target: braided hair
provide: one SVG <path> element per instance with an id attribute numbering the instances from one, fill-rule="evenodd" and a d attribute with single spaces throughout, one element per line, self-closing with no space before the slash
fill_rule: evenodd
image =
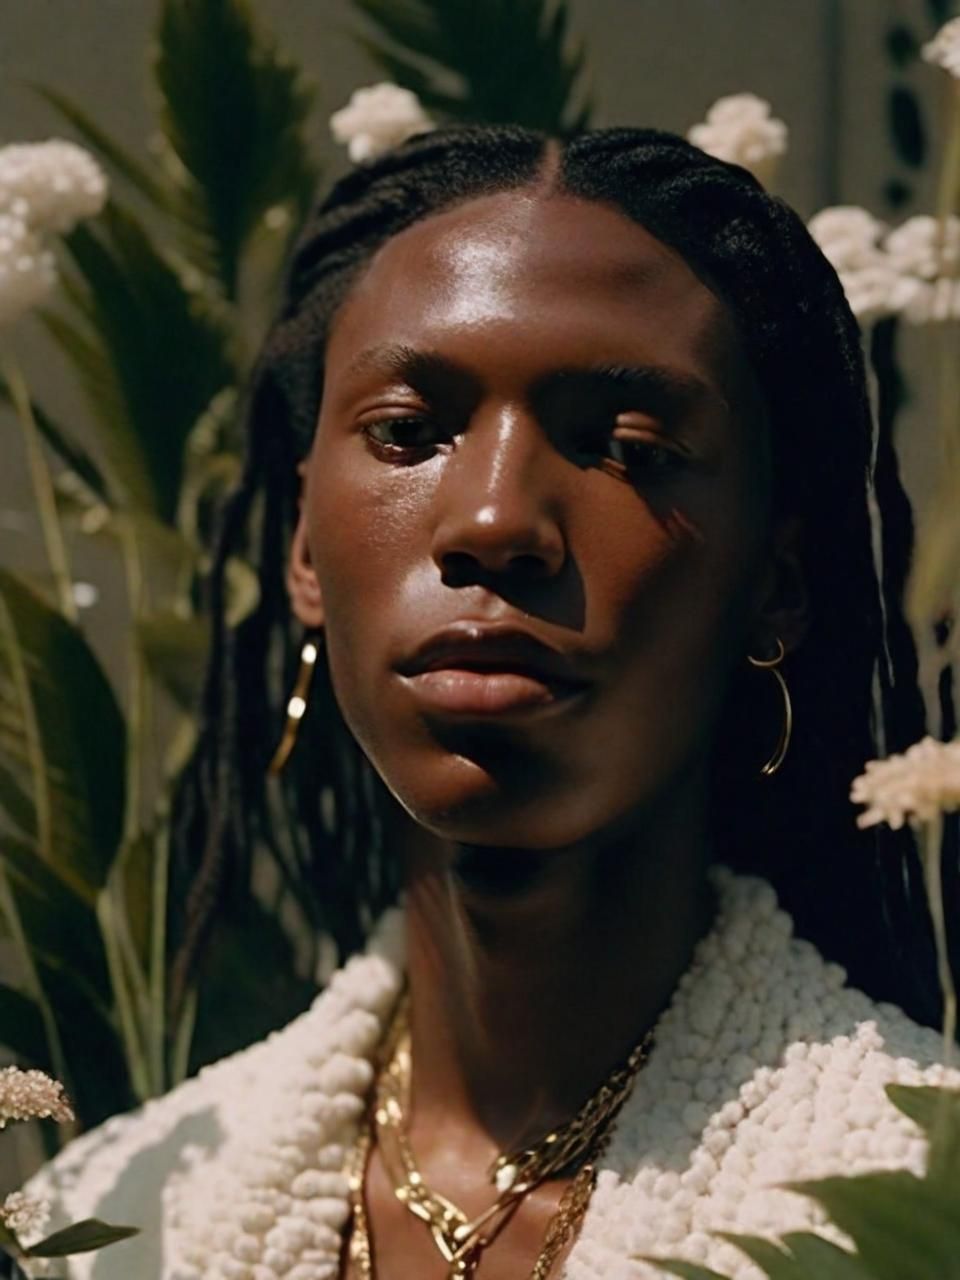
<path id="1" fill-rule="evenodd" d="M 292 255 L 285 305 L 265 345 L 249 392 L 247 450 L 240 484 L 225 506 L 211 585 L 215 640 L 203 698 L 199 744 L 178 796 L 173 840 L 176 862 L 189 885 L 174 971 L 174 1000 L 182 992 L 229 885 L 244 882 L 255 845 L 268 843 L 295 886 L 313 886 L 304 908 L 312 927 L 336 938 L 341 954 L 357 948 L 376 913 L 395 891 L 396 869 L 384 850 L 392 803 L 343 724 L 321 661 L 292 762 L 281 780 L 265 783 L 266 764 L 280 734 L 299 648 L 284 586 L 285 559 L 298 508 L 297 463 L 309 450 L 322 394 L 324 349 L 331 322 L 351 285 L 382 243 L 416 221 L 484 194 L 541 186 L 614 208 L 671 247 L 730 309 L 766 403 L 774 457 L 774 510 L 802 517 L 805 579 L 811 600 L 812 627 L 783 668 L 796 708 L 795 733 L 786 761 L 775 778 L 759 778 L 781 715 L 772 679 L 747 667 L 732 679 L 720 728 L 712 802 L 715 848 L 727 865 L 767 877 L 805 935 L 874 997 L 896 1000 L 922 1022 L 938 1019 L 928 922 L 910 837 L 881 828 L 859 831 L 848 796 L 850 781 L 879 749 L 901 750 L 924 731 L 915 650 L 899 604 L 912 544 L 912 522 L 888 435 L 877 437 L 870 408 L 859 330 L 835 274 L 796 214 L 740 167 L 713 159 L 675 135 L 655 130 L 622 128 L 582 133 L 562 145 L 519 127 L 452 128 L 420 136 L 342 179 L 311 216 Z M 259 607 L 239 625 L 228 627 L 224 610 L 224 565 L 238 551 L 252 559 L 262 582 Z"/>

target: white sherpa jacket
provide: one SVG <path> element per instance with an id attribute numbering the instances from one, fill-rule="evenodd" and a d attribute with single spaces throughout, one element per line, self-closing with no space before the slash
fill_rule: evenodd
<path id="1" fill-rule="evenodd" d="M 655 1047 L 619 1118 L 581 1232 L 562 1271 L 563 1280 L 649 1280 L 664 1275 L 639 1259 L 644 1255 L 680 1255 L 744 1280 L 760 1276 L 741 1254 L 711 1234 L 720 1230 L 772 1234 L 805 1228 L 832 1234 L 813 1202 L 776 1187 L 784 1181 L 879 1168 L 923 1169 L 925 1145 L 917 1129 L 888 1102 L 882 1088 L 887 1082 L 960 1084 L 960 1074 L 938 1067 L 939 1036 L 845 985 L 844 972 L 792 935 L 792 923 L 765 882 L 716 871 L 720 911 L 657 1027 Z M 366 953 L 351 960 L 307 1012 L 265 1041 L 203 1070 L 198 1077 L 130 1115 L 117 1117 L 73 1143 L 31 1183 L 29 1190 L 54 1199 L 57 1223 L 90 1215 L 141 1227 L 141 1235 L 72 1263 L 77 1280 L 335 1280 L 348 1210 L 343 1168 L 373 1076 L 371 1061 L 402 984 L 402 930 L 399 912 L 386 917 Z"/>

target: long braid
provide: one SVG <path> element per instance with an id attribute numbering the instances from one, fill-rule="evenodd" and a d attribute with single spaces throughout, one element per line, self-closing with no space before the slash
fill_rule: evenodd
<path id="1" fill-rule="evenodd" d="M 298 868 L 318 886 L 310 920 L 333 933 L 343 951 L 357 946 L 373 913 L 392 893 L 394 872 L 376 830 L 390 805 L 339 716 L 325 670 L 320 669 L 279 808 L 269 804 L 263 781 L 265 763 L 278 736 L 297 652 L 282 583 L 286 542 L 296 517 L 295 463 L 310 447 L 322 389 L 323 353 L 332 318 L 357 275 L 386 240 L 423 217 L 483 194 L 531 186 L 545 177 L 558 190 L 613 206 L 677 250 L 732 311 L 763 392 L 774 445 L 775 511 L 793 509 L 804 519 L 806 572 L 814 609 L 811 633 L 785 666 L 798 711 L 794 741 L 781 774 L 762 783 L 754 775 L 774 735 L 776 706 L 765 701 L 760 675 L 747 667 L 731 681 L 716 774 L 715 814 L 718 854 L 731 864 L 769 877 L 803 932 L 875 995 L 895 999 L 927 1021 L 936 1015 L 927 968 L 927 921 L 910 885 L 910 843 L 902 834 L 858 832 L 848 794 L 850 781 L 875 751 L 874 679 L 878 670 L 889 750 L 903 746 L 921 730 L 915 655 L 900 603 L 913 529 L 887 436 L 875 453 L 859 333 L 835 274 L 795 214 L 742 170 L 715 160 L 673 135 L 651 130 L 619 129 L 579 135 L 548 166 L 546 138 L 518 128 L 451 129 L 424 135 L 342 179 L 308 222 L 292 260 L 286 305 L 265 347 L 251 396 L 249 450 L 241 488 L 227 511 L 213 576 L 218 636 L 204 700 L 200 746 L 183 790 L 177 840 L 182 864 L 196 868 L 180 973 L 190 973 L 215 910 L 225 869 L 245 867 L 258 837 L 289 846 Z M 262 586 L 261 606 L 231 634 L 223 618 L 223 576 L 229 555 L 241 549 L 258 502 L 262 506 L 257 564 Z M 891 928 L 908 943 L 923 975 L 918 990 L 906 989 L 890 943 Z M 882 517 L 883 569 L 879 580 L 873 561 L 870 503 L 875 495 Z"/>
<path id="2" fill-rule="evenodd" d="M 785 766 L 774 780 L 758 780 L 750 773 L 764 748 L 753 727 L 764 726 L 768 747 L 777 704 L 758 704 L 755 674 L 734 680 L 717 776 L 717 823 L 726 861 L 769 877 L 803 933 L 848 967 L 854 980 L 919 1011 L 928 985 L 908 991 L 890 948 L 886 916 L 896 915 L 896 935 L 910 938 L 914 953 L 925 931 L 923 905 L 891 892 L 904 870 L 914 866 L 908 839 L 889 832 L 858 832 L 848 794 L 850 781 L 874 752 L 873 673 L 889 649 L 892 674 L 884 689 L 883 716 L 895 750 L 919 734 L 915 653 L 899 604 L 912 543 L 912 524 L 887 433 L 881 438 L 875 488 L 883 520 L 883 584 L 874 572 L 869 504 L 873 440 L 859 332 L 836 277 L 796 214 L 745 173 L 704 156 L 678 138 L 647 131 L 622 130 L 604 134 L 599 165 L 590 134 L 572 144 L 565 159 L 564 183 L 578 195 L 614 203 L 681 255 L 730 306 L 766 400 L 773 438 L 777 510 L 794 509 L 803 516 L 807 579 L 811 588 L 813 625 L 802 646 L 784 666 L 798 712 L 794 741 Z"/>

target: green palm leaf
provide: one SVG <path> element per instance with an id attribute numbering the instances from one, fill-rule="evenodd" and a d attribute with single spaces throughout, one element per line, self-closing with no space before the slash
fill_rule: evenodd
<path id="1" fill-rule="evenodd" d="M 134 1227 L 110 1225 L 97 1219 L 84 1219 L 52 1234 L 25 1251 L 27 1256 L 34 1258 L 63 1257 L 101 1249 L 113 1243 L 127 1239 L 139 1233 L 139 1229 Z"/>
<path id="2" fill-rule="evenodd" d="M 161 95 L 161 128 L 175 161 L 171 171 L 179 187 L 179 210 L 188 230 L 187 249 L 197 266 L 218 278 L 226 297 L 236 299 L 243 248 L 269 209 L 288 204 L 298 224 L 316 183 L 316 170 L 304 143 L 304 128 L 313 100 L 298 69 L 280 55 L 273 43 L 256 29 L 246 0 L 166 0 L 161 7 L 154 72 Z"/>
<path id="3" fill-rule="evenodd" d="M 49 332 L 75 368 L 95 416 L 104 467 L 124 503 L 152 511 L 171 523 L 175 516 L 184 464 L 184 445 L 196 421 L 218 391 L 233 381 L 234 373 L 227 358 L 223 333 L 198 307 L 171 266 L 156 249 L 137 220 L 114 205 L 103 215 L 101 236 L 81 225 L 65 241 L 82 283 L 71 282 L 76 320 L 49 313 L 43 317 Z"/>
<path id="4" fill-rule="evenodd" d="M 725 1276 L 706 1267 L 679 1259 L 661 1258 L 650 1255 L 645 1255 L 642 1260 L 669 1274 L 677 1276 L 684 1280 L 729 1280 Z"/>
<path id="5" fill-rule="evenodd" d="M 58 90 L 42 85 L 33 85 L 36 92 L 67 122 L 86 145 L 103 161 L 106 166 L 152 204 L 161 209 L 169 206 L 169 195 L 141 163 L 88 115 L 80 106 Z"/>
<path id="6" fill-rule="evenodd" d="M 873 1278 L 886 1280 L 960 1280 L 960 1220 L 957 1213 L 956 1192 L 945 1191 L 940 1182 L 918 1178 L 906 1171 L 895 1171 L 788 1184 L 788 1188 L 815 1199 L 824 1206 L 833 1222 L 855 1242 L 858 1258 Z"/>
<path id="7" fill-rule="evenodd" d="M 427 109 L 457 121 L 516 124 L 560 134 L 586 126 L 593 108 L 584 91 L 585 50 L 582 42 L 570 40 L 567 0 L 354 0 L 356 6 L 378 29 L 377 37 L 359 36 L 360 43 L 392 80 L 416 92 Z"/>
<path id="8" fill-rule="evenodd" d="M 894 1084 L 886 1086 L 886 1093 L 896 1107 L 915 1122 L 923 1131 L 929 1142 L 927 1181 L 938 1183 L 942 1190 L 956 1199 L 956 1211 L 960 1216 L 960 1090 L 926 1086 L 907 1086 Z"/>
<path id="9" fill-rule="evenodd" d="M 90 499 L 109 505 L 112 501 L 106 480 L 96 463 L 84 446 L 65 428 L 54 421 L 40 405 L 33 403 L 31 409 L 34 421 L 42 437 L 53 453 L 63 465 L 65 473 L 73 477 Z M 9 389 L 4 379 L 0 376 L 0 403 L 12 404 Z"/>
<path id="10" fill-rule="evenodd" d="M 4 812 L 41 862 L 81 898 L 90 903 L 105 881 L 120 840 L 125 798 L 124 775 L 125 726 L 112 689 L 80 632 L 12 574 L 0 569 L 0 759 L 4 772 Z"/>
<path id="11" fill-rule="evenodd" d="M 38 969 L 58 974 L 73 988 L 75 1000 L 81 1000 L 101 1018 L 109 1018 L 112 1000 L 109 976 L 95 912 L 85 896 L 77 894 L 59 875 L 37 856 L 35 846 L 26 840 L 5 836 L 0 839 L 0 858 L 32 959 Z"/>
<path id="12" fill-rule="evenodd" d="M 47 1049 L 42 1019 L 36 1004 L 21 991 L 0 983 L 0 1043 L 23 1061 L 33 1065 L 44 1066 L 47 1062 Z"/>

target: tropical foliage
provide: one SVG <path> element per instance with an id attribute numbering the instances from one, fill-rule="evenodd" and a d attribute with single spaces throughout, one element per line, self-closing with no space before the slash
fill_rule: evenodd
<path id="1" fill-rule="evenodd" d="M 560 134 L 589 125 L 592 103 L 586 86 L 586 51 L 582 42 L 571 42 L 566 4 L 530 0 L 355 0 L 356 6 L 368 19 L 375 33 L 359 35 L 364 48 L 391 80 L 415 92 L 427 109 L 444 118 L 465 122 L 512 123 Z"/>
<path id="2" fill-rule="evenodd" d="M 189 1068 L 196 991 L 179 1026 L 169 1025 L 166 992 L 170 883 L 168 814 L 170 787 L 192 744 L 193 713 L 208 640 L 202 604 L 212 509 L 240 466 L 233 406 L 277 293 L 281 264 L 316 182 L 317 168 L 304 139 L 313 97 L 300 70 L 283 58 L 240 0 L 171 0 L 160 7 L 153 72 L 158 93 L 161 164 L 145 163 L 122 148 L 76 104 L 50 89 L 43 95 L 110 171 L 114 195 L 103 216 L 64 237 L 63 305 L 41 315 L 49 337 L 70 364 L 86 402 L 92 446 L 26 397 L 13 370 L 3 384 L 46 445 L 58 492 L 56 518 L 69 539 L 91 535 L 110 541 L 122 567 L 131 618 L 125 705 L 121 707 L 69 603 L 40 582 L 0 573 L 0 803 L 5 826 L 0 867 L 3 915 L 20 957 L 20 986 L 0 988 L 2 1039 L 21 1059 L 52 1069 L 71 1088 L 81 1120 L 89 1124 L 169 1086 Z M 231 568 L 233 619 L 238 620 L 257 598 L 254 575 L 239 562 Z"/>

